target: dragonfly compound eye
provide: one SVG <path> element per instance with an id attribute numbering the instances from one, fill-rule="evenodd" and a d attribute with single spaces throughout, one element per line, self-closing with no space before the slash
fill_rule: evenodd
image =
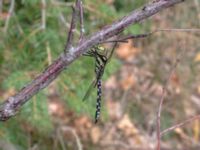
<path id="1" fill-rule="evenodd" d="M 105 50 L 105 48 L 101 46 L 98 46 L 98 51 L 100 52 L 104 52 Z"/>

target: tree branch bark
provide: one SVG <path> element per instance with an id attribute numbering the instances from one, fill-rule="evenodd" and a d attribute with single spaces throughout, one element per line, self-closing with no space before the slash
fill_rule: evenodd
<path id="1" fill-rule="evenodd" d="M 137 10 L 132 12 L 127 16 L 126 16 L 110 25 L 105 27 L 99 31 L 95 33 L 88 38 L 82 40 L 77 46 L 73 48 L 73 47 L 69 49 L 67 55 L 63 52 L 57 60 L 56 60 L 49 66 L 37 77 L 23 88 L 15 95 L 8 98 L 4 103 L 0 105 L 0 121 L 4 121 L 15 115 L 22 106 L 25 103 L 32 97 L 36 94 L 41 90 L 48 86 L 52 81 L 58 77 L 60 73 L 64 70 L 74 61 L 83 54 L 86 50 L 99 43 L 108 39 L 124 30 L 127 27 L 132 24 L 136 23 L 145 19 L 157 13 L 162 10 L 184 1 L 185 0 L 156 0 L 149 4 L 148 4 L 141 8 Z"/>

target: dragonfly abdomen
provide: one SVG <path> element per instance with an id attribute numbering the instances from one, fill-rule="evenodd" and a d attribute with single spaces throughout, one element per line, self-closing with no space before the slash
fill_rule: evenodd
<path id="1" fill-rule="evenodd" d="M 97 85 L 97 97 L 96 108 L 95 119 L 95 123 L 97 123 L 99 119 L 100 115 L 101 107 L 101 101 L 102 91 L 102 87 L 101 80 L 98 80 Z"/>
<path id="2" fill-rule="evenodd" d="M 103 47 L 97 46 L 95 46 L 85 53 L 84 56 L 89 56 L 94 58 L 95 60 L 95 72 L 96 78 L 90 86 L 83 99 L 84 100 L 86 99 L 91 88 L 94 87 L 94 88 L 97 87 L 97 95 L 96 108 L 95 119 L 95 123 L 97 123 L 100 117 L 101 108 L 101 104 L 102 88 L 102 82 L 101 84 L 102 77 L 104 73 L 105 68 L 108 61 L 111 57 L 113 53 L 114 49 L 116 46 L 116 44 L 115 44 L 112 49 L 109 55 L 106 54 L 108 54 Z"/>

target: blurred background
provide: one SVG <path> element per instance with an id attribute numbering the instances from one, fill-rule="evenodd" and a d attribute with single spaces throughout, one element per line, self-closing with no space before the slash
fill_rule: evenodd
<path id="1" fill-rule="evenodd" d="M 96 100 L 96 89 L 92 89 L 86 100 L 82 100 L 95 76 L 94 71 L 94 60 L 88 57 L 81 57 L 68 67 L 55 81 L 25 104 L 17 115 L 5 122 L 0 122 L 0 149 L 7 150 L 101 150 L 153 149 L 156 145 L 156 115 L 162 94 L 162 89 L 170 75 L 170 72 L 174 71 L 166 87 L 166 95 L 163 106 L 161 118 L 161 126 L 162 130 L 200 113 L 200 51 L 199 32 L 158 32 L 146 38 L 131 40 L 125 44 L 119 44 L 110 62 L 107 66 L 103 78 L 103 92 L 101 118 L 98 123 L 94 125 L 94 119 Z M 1 102 L 18 91 L 40 73 L 59 56 L 59 54 L 63 51 L 71 18 L 72 6 L 75 0 L 0 0 L 0 96 Z M 156 29 L 177 28 L 200 28 L 200 0 L 192 0 L 163 11 L 144 21 L 131 26 L 124 31 L 123 35 L 132 34 L 146 33 Z M 84 16 L 85 34 L 89 35 L 127 14 L 131 11 L 151 1 L 145 0 L 84 0 Z M 164 149 L 200 149 L 200 123 L 198 119 L 193 122 L 163 135 L 161 144 Z M 172 69 L 177 60 L 180 60 L 176 68 Z M 75 32 L 77 38 L 80 33 L 78 28 Z M 108 50 L 111 45 L 104 45 Z"/>

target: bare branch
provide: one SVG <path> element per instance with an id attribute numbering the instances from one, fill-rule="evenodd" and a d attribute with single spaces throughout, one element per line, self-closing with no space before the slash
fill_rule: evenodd
<path id="1" fill-rule="evenodd" d="M 69 51 L 66 56 L 65 52 L 61 54 L 59 58 L 56 60 L 37 77 L 31 82 L 23 88 L 15 95 L 11 97 L 10 97 L 1 105 L 0 106 L 0 119 L 1 121 L 9 119 L 10 117 L 15 115 L 17 112 L 22 106 L 27 101 L 41 90 L 48 86 L 53 80 L 57 78 L 63 70 L 79 57 L 88 49 L 97 44 L 110 38 L 124 30 L 124 29 L 132 24 L 136 23 L 149 17 L 157 13 L 162 10 L 175 5 L 181 2 L 183 2 L 183 0 L 160 0 L 152 3 L 147 4 L 146 6 L 140 9 L 136 10 L 132 12 L 127 16 L 126 16 L 110 25 L 105 27 L 99 31 L 93 34 L 88 38 L 83 40 L 79 45 L 72 50 L 69 49 Z M 67 46 L 65 48 L 70 46 L 70 44 L 66 44 Z M 67 50 L 66 48 L 65 51 Z"/>
<path id="2" fill-rule="evenodd" d="M 62 7 L 60 6 L 64 7 L 73 7 L 74 5 L 74 3 L 72 2 L 63 2 L 55 0 L 51 0 L 52 2 L 51 1 L 52 5 L 53 5 L 57 7 Z M 59 10 L 59 16 L 60 20 L 64 25 L 67 29 L 70 28 L 71 23 L 68 23 L 63 14 L 60 10 L 61 9 L 57 9 Z M 80 33 L 76 28 L 74 32 L 76 33 L 74 34 L 80 35 Z M 65 8 L 67 9 L 69 8 Z"/>
<path id="3" fill-rule="evenodd" d="M 82 0 L 79 0 L 78 3 L 79 12 L 80 24 L 80 36 L 79 41 L 80 43 L 83 39 L 83 35 L 85 31 L 84 27 L 83 16 L 83 5 L 82 7 L 83 3 L 82 5 Z"/>
<path id="4" fill-rule="evenodd" d="M 200 119 L 200 115 L 195 115 L 197 116 L 194 116 L 184 121 L 182 121 L 182 122 L 172 126 L 173 127 L 170 127 L 162 131 L 160 134 L 162 136 L 168 132 L 172 131 L 177 128 L 179 128 L 197 119 Z"/>
<path id="5" fill-rule="evenodd" d="M 152 35 L 153 34 L 157 33 L 158 32 L 196 32 L 196 33 L 200 32 L 200 29 L 196 28 L 198 29 L 192 29 L 188 28 L 182 29 L 169 28 L 167 29 L 158 29 L 154 31 L 152 31 L 148 33 L 141 34 L 129 35 L 116 40 L 109 40 L 101 42 L 99 43 L 101 44 L 105 43 L 109 43 L 118 42 L 125 43 L 129 42 L 126 40 L 132 39 L 145 38 Z"/>
<path id="6" fill-rule="evenodd" d="M 153 32 L 164 32 L 162 31 L 167 32 L 165 31 L 173 32 L 200 32 L 200 29 L 198 28 L 194 29 L 196 28 L 189 29 L 191 28 L 186 28 L 178 29 L 174 28 L 171 28 L 167 29 L 159 29 Z"/>
<path id="7" fill-rule="evenodd" d="M 78 13 L 78 8 L 79 4 L 78 6 L 79 0 L 76 0 L 76 2 L 75 7 L 72 7 L 73 11 L 71 21 L 71 23 L 68 34 L 67 42 L 64 49 L 65 54 L 67 54 L 68 50 L 72 48 L 73 37 L 76 26 Z"/>
<path id="8" fill-rule="evenodd" d="M 157 150 L 160 150 L 160 142 L 161 138 L 160 129 L 160 121 L 162 109 L 163 104 L 167 88 L 167 86 L 174 73 L 177 66 L 180 61 L 180 57 L 181 59 L 183 54 L 184 54 L 185 50 L 183 51 L 182 51 L 176 59 L 175 63 L 174 64 L 171 69 L 170 73 L 162 89 L 162 95 L 159 102 L 159 106 L 157 115 L 156 124 L 157 127 L 156 128 L 157 132 L 156 130 L 157 136 Z"/>
<path id="9" fill-rule="evenodd" d="M 196 29 L 191 28 L 193 29 L 188 28 L 182 29 L 170 28 L 166 29 L 168 28 L 164 29 L 158 29 L 154 31 L 147 33 L 141 34 L 129 35 L 118 40 L 114 41 L 111 40 L 103 42 L 102 43 L 117 42 L 127 42 L 128 39 L 132 39 L 145 38 L 152 35 L 153 34 L 154 34 L 158 32 L 196 32 L 196 33 L 200 32 L 200 29 L 196 28 Z"/>
<path id="10" fill-rule="evenodd" d="M 74 136 L 76 140 L 78 150 L 82 150 L 83 148 L 82 144 L 78 135 L 76 132 L 76 130 L 70 127 L 66 126 L 62 126 L 59 128 L 63 131 L 70 131 Z"/>
<path id="11" fill-rule="evenodd" d="M 161 139 L 160 130 L 160 121 L 162 108 L 166 92 L 166 89 L 169 82 L 172 76 L 173 75 L 176 68 L 180 60 L 179 61 L 180 55 L 176 60 L 176 61 L 172 68 L 171 67 L 171 71 L 165 83 L 163 88 L 162 89 L 162 96 L 161 96 L 158 110 L 157 117 L 157 128 L 156 126 L 157 132 L 157 150 L 160 150 L 160 137 Z"/>

